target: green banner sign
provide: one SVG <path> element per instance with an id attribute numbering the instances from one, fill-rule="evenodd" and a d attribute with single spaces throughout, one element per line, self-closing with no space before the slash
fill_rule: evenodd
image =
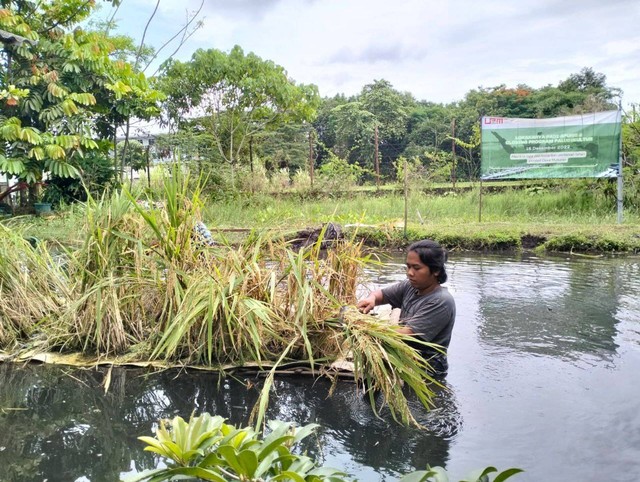
<path id="1" fill-rule="evenodd" d="M 526 119 L 495 117 L 482 117 L 482 152 L 481 175 L 483 180 L 510 179 L 567 178 L 600 177 L 618 177 L 621 123 L 621 111 L 609 111 L 589 114 L 545 119 Z"/>

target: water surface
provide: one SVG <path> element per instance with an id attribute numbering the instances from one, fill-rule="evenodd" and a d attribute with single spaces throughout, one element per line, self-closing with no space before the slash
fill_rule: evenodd
<path id="1" fill-rule="evenodd" d="M 539 258 L 525 255 L 518 257 L 490 256 L 452 256 L 447 285 L 457 300 L 458 316 L 449 353 L 450 367 L 446 390 L 437 394 L 437 409 L 428 413 L 415 406 L 416 417 L 428 428 L 423 431 L 399 426 L 386 417 L 378 418 L 352 384 L 344 381 L 330 398 L 328 381 L 284 376 L 277 380 L 268 417 L 305 424 L 314 421 L 323 427 L 307 448 L 325 465 L 343 469 L 361 481 L 397 480 L 404 473 L 431 465 L 445 465 L 457 481 L 471 470 L 491 464 L 501 468 L 516 466 L 527 470 L 513 481 L 637 481 L 640 471 L 640 259 Z M 123 475 L 156 466 L 158 462 L 135 437 L 150 434 L 159 418 L 207 411 L 227 417 L 235 424 L 246 424 L 262 380 L 253 377 L 219 380 L 215 373 L 175 371 L 151 372 L 140 369 L 112 369 L 109 390 L 104 392 L 105 369 L 80 370 L 67 367 L 0 364 L 0 480 L 13 482 L 50 481 L 116 481 Z M 393 259 L 368 274 L 371 284 L 382 285 L 404 278 L 402 259 Z"/>

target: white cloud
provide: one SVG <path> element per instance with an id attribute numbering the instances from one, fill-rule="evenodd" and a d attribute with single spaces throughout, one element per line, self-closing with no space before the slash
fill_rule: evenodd
<path id="1" fill-rule="evenodd" d="M 178 54 L 186 60 L 196 48 L 215 48 L 227 50 L 236 45 L 283 66 L 297 82 L 317 84 L 322 95 L 355 94 L 375 79 L 387 79 L 399 90 L 411 92 L 419 99 L 441 102 L 459 100 L 471 89 L 483 86 L 527 84 L 536 88 L 557 83 L 587 66 L 607 75 L 608 84 L 625 90 L 625 102 L 640 102 L 640 70 L 637 28 L 640 18 L 640 2 L 633 0 L 520 0 L 451 1 L 423 0 L 204 0 L 204 26 Z M 197 8 L 200 0 L 161 0 L 160 12 L 152 25 L 152 43 L 174 31 L 183 22 L 185 11 Z M 139 35 L 156 0 L 128 0 L 121 7 L 122 27 L 133 35 Z"/>

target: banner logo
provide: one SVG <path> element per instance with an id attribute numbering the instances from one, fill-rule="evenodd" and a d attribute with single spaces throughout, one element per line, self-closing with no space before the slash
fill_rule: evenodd
<path id="1" fill-rule="evenodd" d="M 484 123 L 487 124 L 503 124 L 504 122 L 504 118 L 498 117 L 485 117 L 484 119 Z"/>

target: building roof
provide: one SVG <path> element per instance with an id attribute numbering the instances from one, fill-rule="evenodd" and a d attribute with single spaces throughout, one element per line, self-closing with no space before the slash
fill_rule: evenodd
<path id="1" fill-rule="evenodd" d="M 32 44 L 32 45 L 36 43 L 35 41 L 26 38 L 16 34 L 0 29 L 0 41 L 4 44 L 17 44 L 19 45 L 25 42 Z"/>

